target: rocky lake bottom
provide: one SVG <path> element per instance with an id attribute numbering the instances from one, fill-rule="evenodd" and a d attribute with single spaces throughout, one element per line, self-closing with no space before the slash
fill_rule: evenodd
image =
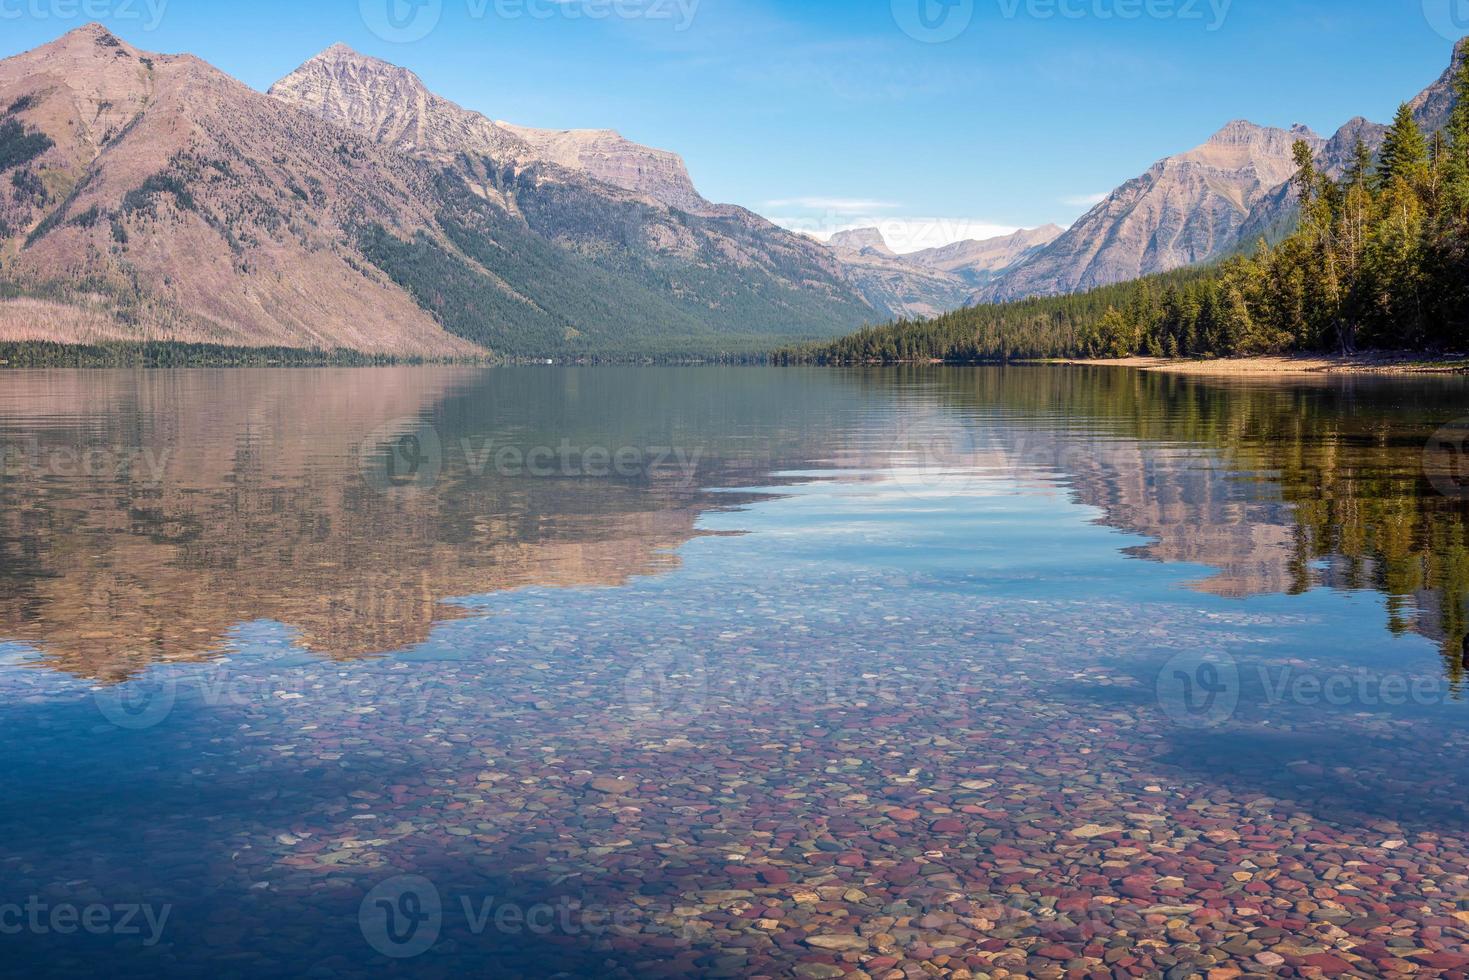
<path id="1" fill-rule="evenodd" d="M 140 976 L 907 977 L 1469 976 L 1469 765 L 1463 760 L 1468 504 L 1454 443 L 1467 394 L 1462 379 L 1226 383 L 1063 368 L 871 372 L 571 369 L 81 373 L 24 372 L 0 386 L 0 443 L 13 448 L 0 487 L 0 706 L 8 736 L 0 809 L 0 974 Z"/>

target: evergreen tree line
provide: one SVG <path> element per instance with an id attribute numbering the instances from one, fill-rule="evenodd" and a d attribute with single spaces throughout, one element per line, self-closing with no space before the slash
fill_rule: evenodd
<path id="1" fill-rule="evenodd" d="M 1295 144 L 1300 221 L 1297 230 L 1274 247 L 1262 241 L 1252 254 L 1235 256 L 1217 265 L 1154 276 L 1074 295 L 968 308 L 930 320 L 870 328 L 839 341 L 785 350 L 775 356 L 781 362 L 853 363 L 928 360 L 966 362 L 1059 357 L 1208 357 L 1306 352 L 1354 353 L 1360 350 L 1407 350 L 1461 353 L 1469 349 L 1469 60 L 1456 79 L 1456 105 L 1445 131 L 1426 135 L 1403 104 L 1377 155 L 1359 140 L 1353 161 L 1340 179 L 1319 171 L 1308 143 Z"/>

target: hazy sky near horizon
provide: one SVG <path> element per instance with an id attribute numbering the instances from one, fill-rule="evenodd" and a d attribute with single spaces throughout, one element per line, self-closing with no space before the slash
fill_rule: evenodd
<path id="1" fill-rule="evenodd" d="M 1454 36 L 1469 35 L 1469 0 L 693 0 L 268 0 L 227 5 L 213 0 L 0 0 L 0 56 L 30 49 L 90 20 L 99 20 L 142 49 L 194 53 L 260 90 L 335 41 L 416 70 L 439 94 L 498 119 L 549 128 L 616 128 L 632 139 L 681 152 L 706 197 L 741 204 L 793 227 L 821 233 L 878 222 L 900 250 L 1053 222 L 1068 225 L 1104 193 L 1166 156 L 1193 147 L 1235 117 L 1283 127 L 1299 121 L 1327 134 L 1356 114 L 1384 120 L 1446 68 Z"/>

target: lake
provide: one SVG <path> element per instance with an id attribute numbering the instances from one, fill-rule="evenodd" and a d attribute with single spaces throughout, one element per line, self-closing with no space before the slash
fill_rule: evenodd
<path id="1" fill-rule="evenodd" d="M 0 375 L 0 718 L 7 736 L 0 807 L 0 973 L 92 976 L 655 976 L 1200 975 L 1214 969 L 1461 975 L 1469 964 L 1469 714 L 1465 636 L 1469 629 L 1469 381 L 1463 378 L 1188 379 L 1116 369 L 1018 367 L 881 369 L 405 367 L 373 369 L 16 371 Z"/>

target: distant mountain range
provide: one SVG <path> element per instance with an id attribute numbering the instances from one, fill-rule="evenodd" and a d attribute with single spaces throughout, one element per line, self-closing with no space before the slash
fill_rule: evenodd
<path id="1" fill-rule="evenodd" d="M 1330 138 L 1235 121 L 1195 150 L 1164 160 L 1118 189 L 1068 230 L 1052 226 L 905 255 L 894 254 L 875 228 L 843 233 L 825 244 L 701 195 L 677 154 L 633 143 L 611 130 L 552 131 L 495 121 L 434 94 L 413 72 L 336 45 L 260 94 L 193 56 L 146 54 L 94 24 L 0 64 L 0 341 L 174 341 L 234 346 L 338 349 L 392 356 L 628 356 L 746 352 L 846 333 L 864 323 L 931 316 L 966 305 L 1080 290 L 1219 258 L 1290 229 L 1294 220 L 1292 144 L 1305 138 L 1329 172 L 1345 169 L 1358 138 L 1376 148 L 1385 129 L 1360 118 Z M 1452 68 L 1412 103 L 1425 128 L 1442 126 L 1452 105 Z"/>
<path id="2" fill-rule="evenodd" d="M 1032 230 L 1023 230 L 1007 236 L 980 241 L 971 240 L 899 256 L 890 249 L 879 228 L 869 228 L 837 233 L 829 241 L 846 275 L 870 304 L 900 318 L 925 319 L 970 303 L 977 290 L 1005 274 L 1061 235 L 1065 229 L 1051 225 Z"/>

